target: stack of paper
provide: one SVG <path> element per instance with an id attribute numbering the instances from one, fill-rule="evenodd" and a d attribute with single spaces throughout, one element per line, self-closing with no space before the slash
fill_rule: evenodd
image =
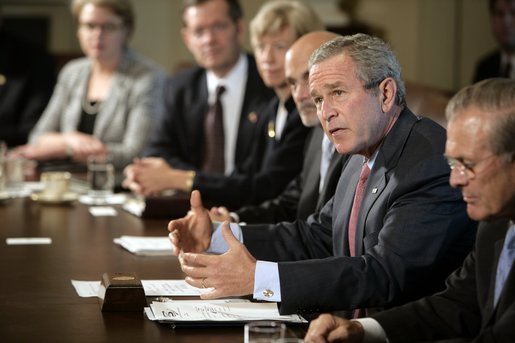
<path id="1" fill-rule="evenodd" d="M 145 313 L 150 320 L 154 320 L 166 323 L 202 323 L 206 322 L 215 323 L 224 323 L 245 322 L 261 320 L 274 320 L 295 323 L 306 323 L 307 321 L 298 315 L 280 315 L 277 307 L 277 303 L 261 303 L 251 302 L 245 299 L 224 299 L 222 300 L 182 300 L 162 302 L 152 302 L 149 308 L 145 308 Z"/>
<path id="2" fill-rule="evenodd" d="M 137 255 L 148 256 L 155 256 L 172 255 L 173 253 L 171 243 L 167 236 L 154 237 L 136 236 L 122 236 L 119 238 L 115 238 L 114 241 L 115 243 L 120 245 L 124 248 L 133 253 Z"/>

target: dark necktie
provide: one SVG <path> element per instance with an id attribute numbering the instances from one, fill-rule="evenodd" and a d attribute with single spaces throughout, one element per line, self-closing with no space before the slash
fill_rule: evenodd
<path id="1" fill-rule="evenodd" d="M 224 134 L 223 113 L 223 109 L 220 98 L 225 90 L 224 86 L 218 86 L 216 90 L 216 98 L 214 103 L 209 108 L 204 121 L 204 159 L 202 169 L 203 172 L 214 174 L 224 174 L 225 169 L 224 152 Z"/>
<path id="2" fill-rule="evenodd" d="M 365 162 L 361 171 L 359 179 L 357 184 L 353 203 L 350 217 L 349 221 L 348 234 L 348 242 L 351 256 L 355 256 L 355 246 L 356 238 L 357 222 L 364 193 L 364 191 L 368 177 L 370 173 L 370 169 L 367 163 Z"/>
<path id="3" fill-rule="evenodd" d="M 515 226 L 511 225 L 510 229 L 508 230 L 498 263 L 496 277 L 495 289 L 494 306 L 496 305 L 499 299 L 503 289 L 505 283 L 512 268 L 515 258 Z"/>

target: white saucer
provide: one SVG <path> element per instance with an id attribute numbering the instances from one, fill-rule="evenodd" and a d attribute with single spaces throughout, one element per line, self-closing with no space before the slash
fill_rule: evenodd
<path id="1" fill-rule="evenodd" d="M 43 192 L 36 192 L 31 195 L 32 200 L 39 202 L 43 204 L 64 204 L 69 203 L 77 199 L 77 194 L 72 192 L 68 192 L 63 194 L 58 198 L 54 197 L 50 197 L 46 194 Z"/>
<path id="2" fill-rule="evenodd" d="M 6 191 L 0 191 L 0 201 L 4 201 L 10 199 L 12 197 L 10 193 Z"/>

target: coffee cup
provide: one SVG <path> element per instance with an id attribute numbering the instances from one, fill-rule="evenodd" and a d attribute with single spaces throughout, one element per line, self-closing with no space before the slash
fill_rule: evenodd
<path id="1" fill-rule="evenodd" d="M 45 199 L 50 200 L 58 200 L 62 199 L 65 194 L 69 191 L 71 176 L 70 172 L 43 172 L 40 178 L 43 185 L 43 189 L 41 194 Z"/>

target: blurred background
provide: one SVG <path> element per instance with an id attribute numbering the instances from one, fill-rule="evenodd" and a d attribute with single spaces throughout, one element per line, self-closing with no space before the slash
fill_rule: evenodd
<path id="1" fill-rule="evenodd" d="M 406 80 L 452 92 L 471 82 L 475 64 L 479 57 L 495 47 L 495 42 L 490 29 L 487 0 L 301 0 L 312 6 L 319 14 L 331 31 L 346 33 L 358 31 L 375 34 L 386 40 L 393 48 L 400 60 Z M 69 11 L 69 0 L 0 0 L 5 28 L 45 47 L 56 56 L 60 65 L 73 58 L 81 55 L 75 34 L 76 29 Z M 153 59 L 171 73 L 185 65 L 191 64 L 193 59 L 183 44 L 180 34 L 180 0 L 132 0 L 136 11 L 136 30 L 130 44 L 134 49 Z M 240 0 L 248 23 L 265 0 Z"/>

